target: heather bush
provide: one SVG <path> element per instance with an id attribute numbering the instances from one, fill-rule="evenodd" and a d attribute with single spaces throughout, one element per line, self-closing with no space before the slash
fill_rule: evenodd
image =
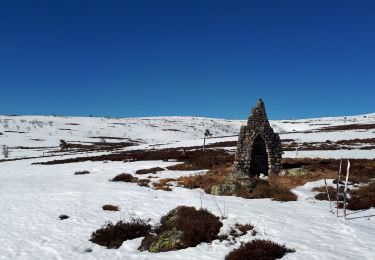
<path id="1" fill-rule="evenodd" d="M 90 240 L 92 242 L 108 248 L 119 248 L 124 241 L 148 235 L 152 227 L 145 221 L 140 219 L 132 219 L 128 222 L 120 221 L 115 224 L 108 222 L 99 229 L 92 233 Z"/>
<path id="2" fill-rule="evenodd" d="M 229 253 L 225 258 L 225 260 L 240 260 L 244 259 L 265 260 L 271 260 L 278 259 L 282 258 L 285 254 L 295 252 L 295 250 L 287 248 L 285 245 L 280 245 L 269 240 L 260 240 L 256 239 L 252 241 L 244 244 L 243 244 L 238 248 Z"/>

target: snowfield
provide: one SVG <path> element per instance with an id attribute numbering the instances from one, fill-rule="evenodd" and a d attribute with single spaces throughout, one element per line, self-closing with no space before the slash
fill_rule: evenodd
<path id="1" fill-rule="evenodd" d="M 87 144 L 103 139 L 107 142 L 136 142 L 135 146 L 121 148 L 115 151 L 139 149 L 198 146 L 202 145 L 204 129 L 210 129 L 216 138 L 208 139 L 207 143 L 236 141 L 239 128 L 247 121 L 188 117 L 135 118 L 123 119 L 84 117 L 24 116 L 0 116 L 0 148 L 4 145 L 10 148 L 8 159 L 1 153 L 0 160 L 0 259 L 214 259 L 224 259 L 225 255 L 239 246 L 241 241 L 249 241 L 255 238 L 271 240 L 295 249 L 295 253 L 288 254 L 282 259 L 375 259 L 375 209 L 349 213 L 347 221 L 330 213 L 328 202 L 315 200 L 311 189 L 322 185 L 322 181 L 312 182 L 293 190 L 299 200 L 292 202 L 278 202 L 267 199 L 244 199 L 236 197 L 210 195 L 199 189 L 187 189 L 174 186 L 172 191 L 155 190 L 132 183 L 108 181 L 119 174 L 126 172 L 134 175 L 136 170 L 154 167 L 167 167 L 178 163 L 157 161 L 115 162 L 85 162 L 51 165 L 33 165 L 32 163 L 64 158 L 109 153 L 105 151 L 91 151 L 76 153 L 59 153 L 59 140 Z M 118 249 L 107 249 L 89 241 L 92 232 L 98 229 L 107 221 L 115 222 L 133 217 L 148 219 L 155 225 L 169 210 L 181 205 L 193 206 L 200 209 L 201 205 L 219 217 L 223 208 L 228 207 L 228 217 L 223 222 L 221 233 L 226 233 L 231 225 L 251 223 L 259 233 L 254 238 L 248 233 L 233 244 L 216 240 L 212 244 L 203 243 L 195 247 L 172 252 L 158 253 L 141 252 L 137 250 L 142 238 L 127 241 Z M 271 121 L 275 131 L 279 132 L 281 139 L 292 139 L 301 145 L 305 142 L 319 142 L 375 138 L 375 113 L 360 116 Z M 345 150 L 306 150 L 285 152 L 284 157 L 357 158 L 375 159 L 375 144 L 371 143 L 355 145 Z M 177 171 L 165 170 L 154 175 L 153 181 L 163 178 L 177 178 L 185 175 L 202 174 L 202 171 Z M 103 211 L 103 204 L 119 205 L 121 210 L 117 212 Z M 360 125 L 351 129 L 323 131 L 323 127 L 349 126 Z M 74 175 L 75 171 L 89 170 L 89 175 Z M 61 220 L 57 217 L 62 214 L 69 215 L 69 219 Z M 225 148 L 235 150 L 235 146 Z"/>

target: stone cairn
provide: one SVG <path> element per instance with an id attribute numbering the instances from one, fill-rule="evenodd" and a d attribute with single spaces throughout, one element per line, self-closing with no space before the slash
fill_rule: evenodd
<path id="1" fill-rule="evenodd" d="M 254 176 L 251 167 L 254 163 L 252 165 L 252 157 L 254 141 L 259 137 L 264 142 L 267 156 L 267 164 L 268 172 L 264 172 L 263 174 L 277 174 L 281 171 L 282 148 L 280 138 L 278 134 L 274 132 L 268 120 L 264 103 L 260 98 L 255 108 L 253 108 L 246 125 L 241 127 L 237 147 L 233 171 L 238 175 L 244 177 Z"/>
<path id="2" fill-rule="evenodd" d="M 280 139 L 278 134 L 274 132 L 269 123 L 263 101 L 259 99 L 257 106 L 253 108 L 246 125 L 241 127 L 237 147 L 234 165 L 231 173 L 226 179 L 225 183 L 213 186 L 211 190 L 211 194 L 218 195 L 235 195 L 239 190 L 244 189 L 249 192 L 255 187 L 256 183 L 253 177 L 257 176 L 260 172 L 259 169 L 267 169 L 267 172 L 261 172 L 265 175 L 274 174 L 278 174 L 281 169 L 282 148 Z M 259 160 L 256 162 L 251 160 Z"/>

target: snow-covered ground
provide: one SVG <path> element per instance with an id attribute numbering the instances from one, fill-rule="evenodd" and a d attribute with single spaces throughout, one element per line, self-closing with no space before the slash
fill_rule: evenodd
<path id="1" fill-rule="evenodd" d="M 161 148 L 174 147 L 182 147 L 202 145 L 204 129 L 209 129 L 215 138 L 208 140 L 207 143 L 237 140 L 237 136 L 240 126 L 245 124 L 247 120 L 231 120 L 196 117 L 161 117 L 139 118 L 122 118 L 70 117 L 44 116 L 0 116 L 0 146 L 5 145 L 9 147 L 9 158 L 16 158 L 48 155 L 52 154 L 58 150 L 59 141 L 62 139 L 68 142 L 79 142 L 85 144 L 101 141 L 103 139 L 109 142 L 117 142 L 138 141 L 138 146 L 126 149 L 141 149 L 153 147 Z M 314 142 L 324 143 L 328 140 L 335 142 L 340 140 L 365 139 L 375 138 L 375 113 L 366 115 L 342 117 L 332 117 L 308 119 L 271 121 L 274 130 L 280 134 L 281 139 L 290 139 L 299 144 Z M 302 151 L 298 156 L 315 157 L 327 157 L 338 158 L 342 156 L 352 158 L 375 158 L 375 149 L 362 150 L 363 146 L 375 146 L 375 142 L 353 146 L 351 150 L 342 152 L 338 150 L 324 150 Z M 348 130 L 326 131 L 320 129 L 325 127 L 344 126 L 349 126 Z M 350 125 L 368 125 L 370 129 L 350 129 Z M 286 152 L 286 157 L 293 157 L 297 156 L 295 152 Z M 1 153 L 0 159 L 4 157 Z"/>
<path id="2" fill-rule="evenodd" d="M 59 139 L 74 142 L 97 142 L 99 137 L 106 137 L 108 142 L 123 142 L 129 139 L 140 141 L 138 146 L 123 149 L 138 149 L 193 146 L 202 144 L 202 137 L 205 129 L 210 129 L 215 137 L 230 136 L 208 140 L 208 143 L 236 140 L 239 128 L 245 121 L 187 117 L 172 117 L 121 119 L 32 116 L 0 116 L 0 144 L 11 147 L 9 158 L 40 156 L 51 151 L 56 151 L 56 156 L 0 162 L 0 259 L 189 259 L 223 259 L 226 254 L 239 246 L 240 242 L 255 239 L 250 235 L 242 236 L 234 245 L 216 240 L 210 244 L 203 243 L 193 248 L 158 254 L 137 251 L 141 239 L 128 240 L 118 249 L 108 249 L 89 242 L 91 233 L 108 221 L 116 221 L 133 217 L 150 218 L 152 223 L 156 223 L 172 208 L 182 205 L 202 206 L 220 217 L 219 208 L 228 207 L 228 218 L 223 221 L 224 225 L 221 232 L 225 233 L 234 223 L 253 224 L 259 234 L 254 238 L 269 239 L 295 249 L 295 253 L 287 254 L 283 259 L 375 259 L 375 209 L 350 213 L 347 221 L 330 213 L 328 202 L 315 200 L 311 188 L 322 185 L 320 180 L 292 190 L 298 195 L 298 201 L 281 203 L 267 199 L 248 200 L 236 197 L 221 197 L 205 194 L 202 190 L 174 187 L 171 192 L 142 187 L 132 183 L 116 183 L 108 180 L 123 172 L 134 174 L 136 170 L 159 166 L 164 168 L 177 162 L 148 161 L 128 162 L 85 162 L 54 165 L 32 165 L 32 163 L 76 156 L 57 154 Z M 270 122 L 283 139 L 293 139 L 300 143 L 331 140 L 346 140 L 358 138 L 375 138 L 375 129 L 326 132 L 318 129 L 323 127 L 356 124 L 375 124 L 375 113 L 361 116 L 349 117 L 275 121 Z M 299 151 L 297 156 L 328 157 L 375 158 L 374 150 L 352 150 L 312 151 Z M 174 171 L 166 170 L 153 175 L 160 178 L 177 178 L 183 175 L 200 174 L 202 171 Z M 103 204 L 120 205 L 121 212 L 102 211 Z M 89 170 L 89 175 L 73 175 L 78 170 Z M 57 217 L 62 214 L 70 215 L 69 219 L 61 220 Z M 285 156 L 295 157 L 297 152 L 286 152 Z M 22 146 L 35 149 L 18 149 Z M 128 139 L 112 139 L 108 137 L 124 138 Z M 93 150 L 89 155 L 99 153 Z"/>

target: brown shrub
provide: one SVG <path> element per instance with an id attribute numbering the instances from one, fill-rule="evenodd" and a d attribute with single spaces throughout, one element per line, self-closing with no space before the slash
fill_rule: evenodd
<path id="1" fill-rule="evenodd" d="M 90 240 L 92 242 L 108 248 L 119 248 L 124 241 L 148 235 L 152 227 L 145 221 L 140 219 L 131 219 L 130 222 L 119 221 L 115 224 L 108 222 L 99 229 L 92 233 Z"/>
<path id="2" fill-rule="evenodd" d="M 84 171 L 77 171 L 73 174 L 76 175 L 83 175 L 90 174 L 90 172 L 86 170 L 82 170 Z"/>
<path id="3" fill-rule="evenodd" d="M 162 171 L 166 170 L 160 167 L 152 167 L 154 168 L 145 169 L 141 169 L 136 171 L 135 174 L 141 175 L 146 174 L 156 174 L 156 172 Z"/>
<path id="4" fill-rule="evenodd" d="M 234 237 L 237 237 L 242 236 L 248 233 L 248 231 L 252 231 L 252 235 L 255 236 L 256 234 L 256 232 L 253 225 L 249 224 L 242 224 L 236 223 L 233 228 L 232 226 L 229 234 Z"/>
<path id="5" fill-rule="evenodd" d="M 195 165 L 194 164 L 185 162 L 186 163 L 182 163 L 174 165 L 167 167 L 168 170 L 179 171 L 186 171 L 194 170 L 198 170 L 202 169 L 200 168 Z"/>
<path id="6" fill-rule="evenodd" d="M 170 178 L 163 178 L 165 179 L 160 179 L 158 183 L 154 183 L 153 185 L 155 190 L 161 190 L 168 191 L 172 191 L 171 187 L 170 189 L 171 184 L 169 184 L 169 182 L 174 181 L 176 181 L 176 179 Z"/>
<path id="7" fill-rule="evenodd" d="M 149 186 L 150 180 L 148 179 L 139 179 L 137 182 L 138 185 L 142 187 L 151 187 Z"/>
<path id="8" fill-rule="evenodd" d="M 348 203 L 348 209 L 353 210 L 370 209 L 368 208 L 375 207 L 375 183 L 373 182 L 368 185 L 364 186 L 363 186 L 357 189 L 350 192 L 350 196 L 351 196 Z"/>
<path id="9" fill-rule="evenodd" d="M 102 206 L 103 210 L 110 211 L 119 211 L 119 206 L 116 206 L 107 204 Z"/>
<path id="10" fill-rule="evenodd" d="M 227 260 L 236 260 L 249 259 L 270 260 L 282 258 L 287 253 L 295 252 L 295 250 L 286 248 L 285 245 L 280 245 L 269 240 L 260 240 L 256 239 L 252 241 L 244 244 L 243 244 L 238 248 L 228 254 L 225 258 Z"/>
<path id="11" fill-rule="evenodd" d="M 125 173 L 121 173 L 123 174 L 120 174 L 114 177 L 111 181 L 116 182 L 137 182 L 138 180 L 138 178 L 137 177 L 133 177 L 131 174 Z"/>
<path id="12" fill-rule="evenodd" d="M 203 242 L 209 243 L 218 238 L 218 234 L 222 225 L 218 217 L 204 209 L 197 210 L 193 207 L 180 206 L 172 210 L 166 215 L 161 218 L 161 226 L 156 231 L 156 235 L 150 235 L 143 240 L 139 249 L 142 251 L 147 250 L 151 252 L 157 252 L 177 250 L 189 247 L 193 247 Z M 168 239 L 171 243 L 162 243 L 163 239 Z M 169 236 L 168 234 L 174 234 Z"/>
<path id="13" fill-rule="evenodd" d="M 322 187 L 315 187 L 311 190 L 315 192 L 319 192 L 319 193 L 315 195 L 315 199 L 320 200 L 328 200 L 328 198 L 326 188 L 325 186 L 320 186 Z M 336 201 L 337 193 L 337 189 L 331 186 L 327 186 L 328 190 L 329 197 L 331 201 Z M 340 186 L 339 200 L 342 201 L 343 199 L 343 197 L 341 193 L 343 192 L 344 188 L 343 186 Z"/>
<path id="14" fill-rule="evenodd" d="M 288 189 L 284 187 L 280 186 L 272 185 L 268 182 L 266 181 L 256 180 L 256 185 L 252 192 L 251 192 L 246 196 L 247 198 L 256 199 L 267 198 L 271 198 L 276 201 L 281 201 L 285 202 L 290 201 L 295 201 L 297 200 L 297 196 Z"/>

